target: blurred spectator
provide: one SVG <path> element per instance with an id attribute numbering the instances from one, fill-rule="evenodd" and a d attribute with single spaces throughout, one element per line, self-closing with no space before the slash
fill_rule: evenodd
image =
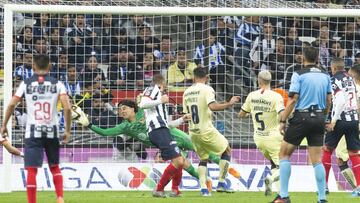
<path id="1" fill-rule="evenodd" d="M 167 77 L 168 87 L 170 91 L 183 91 L 189 86 L 193 83 L 193 71 L 197 66 L 196 64 L 192 62 L 187 60 L 186 51 L 187 50 L 183 47 L 182 47 L 178 49 L 177 54 L 177 58 L 175 62 L 171 65 L 170 65 L 168 70 L 167 73 Z"/>
<path id="2" fill-rule="evenodd" d="M 40 16 L 36 18 L 36 22 L 33 27 L 33 33 L 36 38 L 43 38 L 48 39 L 49 33 L 50 35 L 50 27 L 52 27 L 49 20 L 49 14 L 43 13 L 38 15 L 40 15 Z"/>
<path id="3" fill-rule="evenodd" d="M 101 63 L 109 63 L 110 58 L 109 53 L 110 55 L 111 44 L 111 40 L 112 36 L 115 36 L 115 29 L 113 25 L 114 25 L 113 18 L 112 14 L 104 14 L 101 19 L 102 19 L 100 27 L 96 27 L 95 26 L 94 31 L 99 39 L 99 52 L 101 56 Z"/>
<path id="4" fill-rule="evenodd" d="M 360 52 L 356 53 L 355 56 L 354 65 L 359 64 L 360 64 Z"/>
<path id="5" fill-rule="evenodd" d="M 286 70 L 286 69 L 290 64 L 291 63 L 289 55 L 286 55 L 285 43 L 285 39 L 283 38 L 278 38 L 276 41 L 276 46 L 275 53 L 270 53 L 267 57 L 263 62 L 261 66 L 261 70 L 267 69 L 268 71 L 269 69 L 272 74 L 272 78 L 271 85 L 273 87 L 277 87 L 280 85 L 284 84 L 284 74 Z"/>
<path id="6" fill-rule="evenodd" d="M 147 27 L 149 28 L 150 36 L 153 36 L 154 32 L 153 30 L 153 26 L 148 22 L 146 22 L 144 16 L 136 15 L 128 17 L 127 15 L 127 20 L 123 22 L 119 22 L 121 23 L 120 27 L 125 28 L 127 31 L 127 36 L 128 36 L 133 40 L 135 40 L 140 34 L 138 29 L 141 27 Z"/>
<path id="7" fill-rule="evenodd" d="M 297 49 L 302 47 L 302 43 L 299 39 L 298 36 L 298 32 L 296 27 L 291 27 L 287 30 L 287 34 L 285 43 L 285 47 L 286 51 L 285 54 L 288 56 L 290 56 L 290 60 L 293 61 L 294 59 L 293 55 L 294 57 L 295 52 Z"/>
<path id="8" fill-rule="evenodd" d="M 94 94 L 92 98 L 92 102 L 91 109 L 87 112 L 90 117 L 92 124 L 103 128 L 114 127 L 117 123 L 117 117 L 115 113 L 106 108 L 105 103 L 101 95 L 99 94 Z"/>
<path id="9" fill-rule="evenodd" d="M 51 30 L 51 34 L 49 38 L 49 43 L 50 57 L 52 62 L 58 62 L 58 55 L 65 49 L 63 45 L 63 42 L 60 37 L 60 33 L 59 28 L 52 28 Z"/>
<path id="10" fill-rule="evenodd" d="M 345 67 L 351 68 L 349 67 L 352 66 L 352 62 L 351 57 L 348 57 L 347 54 L 346 50 L 342 48 L 340 41 L 334 41 L 336 40 L 332 41 L 331 40 L 330 47 L 330 61 L 334 58 L 340 58 L 344 59 L 345 65 Z"/>
<path id="11" fill-rule="evenodd" d="M 27 120 L 27 114 L 25 106 L 26 105 L 23 99 L 21 99 L 19 103 L 16 107 L 14 111 L 13 123 L 13 127 L 18 130 L 22 129 L 23 130 L 25 129 Z"/>
<path id="12" fill-rule="evenodd" d="M 315 39 L 317 40 L 312 43 L 312 46 L 320 48 L 319 49 L 319 59 L 321 67 L 325 70 L 328 71 L 330 66 L 330 44 L 329 31 L 328 26 L 322 26 L 320 30 L 319 38 Z"/>
<path id="13" fill-rule="evenodd" d="M 243 58 L 248 58 L 252 44 L 259 35 L 260 34 L 259 17 L 257 16 L 246 16 L 248 17 L 244 17 L 244 19 L 241 24 L 237 32 L 235 37 L 237 50 L 236 51 L 236 56 L 242 59 L 243 61 Z M 241 61 L 240 65 L 244 63 L 242 62 Z"/>
<path id="14" fill-rule="evenodd" d="M 258 68 L 261 64 L 268 56 L 270 53 L 274 53 L 275 50 L 276 38 L 273 34 L 274 30 L 273 25 L 269 22 L 265 22 L 263 26 L 263 29 L 261 34 L 257 37 L 256 38 L 254 42 L 251 50 L 249 54 L 251 59 L 254 63 L 252 68 Z"/>
<path id="15" fill-rule="evenodd" d="M 113 146 L 116 150 L 116 151 L 113 156 L 113 159 L 117 161 L 134 162 L 139 162 L 139 159 L 146 159 L 147 157 L 147 153 L 145 147 L 141 142 L 137 141 L 132 138 L 128 139 L 127 138 L 126 136 L 115 136 L 113 140 Z"/>
<path id="16" fill-rule="evenodd" d="M 58 25 L 59 26 L 60 36 L 65 38 L 63 39 L 65 39 L 72 30 L 72 22 L 70 14 L 65 14 L 61 15 Z M 63 42 L 66 43 L 66 40 Z"/>
<path id="17" fill-rule="evenodd" d="M 75 95 L 81 95 L 82 89 L 82 85 L 78 78 L 76 67 L 74 64 L 69 64 L 68 67 L 67 71 L 66 80 L 63 82 L 69 96 L 73 97 L 71 98 L 76 98 L 77 96 Z"/>
<path id="18" fill-rule="evenodd" d="M 99 82 L 100 83 L 106 80 L 105 74 L 103 72 L 98 66 L 97 58 L 94 56 L 89 56 L 91 57 L 87 58 L 86 65 L 82 72 L 83 77 L 82 80 L 85 81 L 89 81 L 94 82 L 94 84 Z M 98 87 L 97 85 L 96 88 Z"/>
<path id="19" fill-rule="evenodd" d="M 69 42 L 68 50 L 69 56 L 70 54 L 69 60 L 71 63 L 82 64 L 85 62 L 85 58 L 90 55 L 92 51 L 92 47 L 95 43 L 95 35 L 96 35 L 93 31 L 91 27 L 87 26 L 85 23 L 84 15 L 82 14 L 78 14 L 77 13 L 75 22 L 74 22 L 72 31 L 68 34 Z"/>
<path id="20" fill-rule="evenodd" d="M 145 86 L 149 86 L 152 81 L 153 77 L 153 75 L 160 73 L 159 68 L 155 63 L 154 61 L 154 57 L 153 53 L 149 52 L 144 54 L 143 63 L 142 65 L 144 76 L 143 75 L 144 81 Z"/>
<path id="21" fill-rule="evenodd" d="M 33 51 L 34 54 L 49 54 L 48 44 L 47 43 L 46 38 L 36 38 L 35 41 L 35 43 Z"/>
<path id="22" fill-rule="evenodd" d="M 124 87 L 128 88 L 135 85 L 143 85 L 143 78 L 142 71 L 137 69 L 134 62 L 130 62 L 128 59 L 128 55 L 127 48 L 126 46 L 121 46 L 119 49 L 118 58 L 113 61 L 108 72 L 108 76 L 110 83 L 113 89 L 114 88 Z"/>
<path id="23" fill-rule="evenodd" d="M 174 62 L 176 56 L 175 52 L 172 47 L 172 40 L 170 36 L 166 35 L 164 36 L 162 36 L 160 44 L 160 49 L 155 49 L 154 51 L 155 61 L 160 68 L 161 69 L 167 69 L 170 64 Z"/>
<path id="24" fill-rule="evenodd" d="M 24 80 L 31 77 L 34 73 L 32 67 L 32 62 L 33 56 L 32 52 L 28 51 L 24 53 L 23 54 L 23 64 L 17 67 L 16 68 L 14 72 L 14 76 L 15 78 L 19 78 L 20 80 Z"/>
<path id="25" fill-rule="evenodd" d="M 33 38 L 32 27 L 26 26 L 19 32 L 21 33 L 17 38 L 17 42 L 16 51 L 22 53 L 20 52 L 31 51 L 33 50 Z"/>
<path id="26" fill-rule="evenodd" d="M 346 55 L 349 57 L 353 57 L 357 51 L 360 51 L 360 34 L 357 29 L 357 24 L 354 22 L 347 22 L 344 32 L 341 37 L 340 41 L 342 42 L 342 46 L 346 51 Z"/>
<path id="27" fill-rule="evenodd" d="M 127 36 L 127 32 L 125 28 L 119 28 L 121 29 L 116 29 L 115 34 L 115 35 L 111 37 L 111 42 L 110 40 L 111 48 L 111 54 L 117 58 L 117 53 L 119 53 L 119 47 L 127 46 L 127 49 L 129 60 L 131 60 L 135 61 L 135 55 L 134 57 L 135 49 L 135 41 Z"/>
<path id="28" fill-rule="evenodd" d="M 139 32 L 138 36 L 135 41 L 135 49 L 136 61 L 142 61 L 144 53 L 148 52 L 152 52 L 156 49 L 158 49 L 160 41 L 155 37 L 152 36 L 150 27 L 144 25 L 138 28 Z"/>
<path id="29" fill-rule="evenodd" d="M 53 62 L 52 64 L 52 68 L 50 72 L 50 75 L 55 78 L 56 78 L 61 81 L 65 81 L 66 79 L 67 70 L 68 64 L 68 56 L 66 50 L 63 50 L 59 53 L 58 58 L 59 56 L 58 61 Z"/>

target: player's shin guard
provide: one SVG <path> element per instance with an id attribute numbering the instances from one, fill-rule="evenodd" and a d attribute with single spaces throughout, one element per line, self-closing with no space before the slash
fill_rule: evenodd
<path id="1" fill-rule="evenodd" d="M 196 178 L 197 179 L 199 179 L 199 174 L 197 170 L 190 164 L 190 166 L 184 170 L 186 171 L 192 176 Z"/>
<path id="2" fill-rule="evenodd" d="M 52 174 L 53 178 L 53 181 L 55 188 L 57 198 L 63 198 L 63 177 L 60 169 L 58 165 L 54 165 L 56 166 L 50 166 L 50 170 Z"/>
<path id="3" fill-rule="evenodd" d="M 326 176 L 326 184 L 327 186 L 329 175 L 329 174 L 331 167 L 331 157 L 332 151 L 331 151 L 324 149 L 323 150 L 322 159 L 322 163 L 324 167 Z"/>
<path id="4" fill-rule="evenodd" d="M 322 163 L 317 163 L 313 165 L 314 170 L 317 184 L 318 190 L 318 200 L 326 200 L 325 188 L 326 188 L 325 171 L 324 167 Z"/>
<path id="5" fill-rule="evenodd" d="M 219 163 L 219 170 L 220 168 L 219 177 L 219 182 L 225 182 L 225 180 L 228 170 L 230 164 L 229 160 L 230 162 L 230 156 L 225 154 L 223 154 Z"/>
<path id="6" fill-rule="evenodd" d="M 201 189 L 206 189 L 207 187 L 206 183 L 207 175 L 207 162 L 205 161 L 200 161 L 198 169 L 199 173 L 199 178 Z"/>
<path id="7" fill-rule="evenodd" d="M 165 186 L 169 183 L 171 179 L 175 174 L 177 171 L 177 169 L 171 162 L 166 169 L 164 171 L 163 175 L 162 175 L 160 180 L 157 186 L 156 190 L 159 191 L 163 191 Z"/>
<path id="8" fill-rule="evenodd" d="M 289 196 L 288 193 L 288 188 L 289 180 L 291 173 L 291 164 L 289 160 L 287 159 L 282 159 L 284 160 L 280 160 L 280 166 L 279 164 L 280 170 L 280 194 L 281 198 L 286 198 Z"/>
<path id="9" fill-rule="evenodd" d="M 349 155 L 349 157 L 352 163 L 352 168 L 356 181 L 356 187 L 359 187 L 360 185 L 360 156 L 357 154 L 353 154 L 355 155 Z"/>
<path id="10" fill-rule="evenodd" d="M 349 167 L 347 163 L 348 162 L 344 162 L 346 163 L 340 166 L 339 167 L 341 171 L 341 173 L 348 183 L 351 185 L 352 189 L 355 189 L 356 188 L 356 184 L 355 179 L 353 172 Z"/>
<path id="11" fill-rule="evenodd" d="M 280 183 L 279 179 L 280 181 L 280 176 L 279 174 L 280 172 L 278 168 L 273 168 L 275 169 L 271 169 L 271 173 L 272 173 L 271 177 L 270 177 L 273 183 L 275 183 L 276 186 L 279 191 L 280 187 Z"/>
<path id="12" fill-rule="evenodd" d="M 179 190 L 179 186 L 181 182 L 182 176 L 182 168 L 178 168 L 172 179 L 172 190 L 176 190 L 177 191 Z"/>
<path id="13" fill-rule="evenodd" d="M 26 185 L 27 193 L 28 203 L 36 203 L 36 182 L 37 168 L 31 167 L 26 168 L 27 172 L 27 180 Z"/>

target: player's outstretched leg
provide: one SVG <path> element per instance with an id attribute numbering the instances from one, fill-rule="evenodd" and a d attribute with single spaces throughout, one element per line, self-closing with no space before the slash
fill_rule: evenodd
<path id="1" fill-rule="evenodd" d="M 57 198 L 57 203 L 62 203 L 64 202 L 63 197 L 63 177 L 60 169 L 58 165 L 52 165 L 54 166 L 50 166 L 50 170 L 52 174 L 53 178 L 53 182 L 55 187 L 55 190 Z"/>
<path id="2" fill-rule="evenodd" d="M 219 164 L 220 171 L 219 174 L 219 182 L 216 191 L 218 192 L 222 192 L 233 193 L 234 191 L 226 184 L 225 180 L 228 170 L 230 163 L 230 148 L 228 147 L 222 155 Z"/>
<path id="3" fill-rule="evenodd" d="M 27 194 L 28 203 L 36 203 L 36 182 L 37 168 L 33 167 L 27 167 L 26 169 L 28 173 L 27 174 L 27 180 L 26 184 Z"/>

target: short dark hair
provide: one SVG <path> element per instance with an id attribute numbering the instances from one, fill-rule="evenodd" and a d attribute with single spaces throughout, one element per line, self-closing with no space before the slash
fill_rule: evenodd
<path id="1" fill-rule="evenodd" d="M 310 46 L 309 47 L 305 47 L 303 50 L 303 54 L 305 61 L 309 62 L 310 63 L 316 63 L 318 59 L 319 55 L 319 50 L 317 48 Z"/>
<path id="2" fill-rule="evenodd" d="M 350 68 L 350 71 L 354 72 L 356 76 L 355 77 L 356 79 L 360 79 L 360 64 L 356 64 Z"/>
<path id="3" fill-rule="evenodd" d="M 163 35 L 165 36 L 162 36 L 161 40 L 168 39 L 171 41 L 172 41 L 172 40 L 171 36 L 167 35 Z"/>
<path id="4" fill-rule="evenodd" d="M 50 61 L 50 60 L 49 56 L 45 55 L 35 55 L 34 58 L 34 63 L 37 68 L 41 70 L 46 70 L 48 68 Z"/>
<path id="5" fill-rule="evenodd" d="M 155 85 L 159 85 L 165 82 L 165 78 L 160 74 L 155 74 L 153 77 L 152 83 Z"/>
<path id="6" fill-rule="evenodd" d="M 331 60 L 331 65 L 336 65 L 336 68 L 339 69 L 344 69 L 345 67 L 344 68 L 345 64 L 344 59 L 336 57 Z"/>
<path id="7" fill-rule="evenodd" d="M 207 69 L 206 69 L 203 67 L 198 67 L 194 69 L 193 72 L 195 78 L 204 78 L 206 77 L 208 73 Z"/>
<path id="8" fill-rule="evenodd" d="M 138 107 L 135 101 L 130 100 L 126 99 L 124 100 L 123 100 L 118 104 L 118 108 L 123 105 L 127 106 L 128 107 L 133 108 L 135 113 L 138 112 Z"/>

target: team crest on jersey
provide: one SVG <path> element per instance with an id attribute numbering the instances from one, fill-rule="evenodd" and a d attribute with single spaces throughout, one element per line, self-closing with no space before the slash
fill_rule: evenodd
<path id="1" fill-rule="evenodd" d="M 138 121 L 143 124 L 145 123 L 145 119 L 143 118 L 142 118 Z"/>

